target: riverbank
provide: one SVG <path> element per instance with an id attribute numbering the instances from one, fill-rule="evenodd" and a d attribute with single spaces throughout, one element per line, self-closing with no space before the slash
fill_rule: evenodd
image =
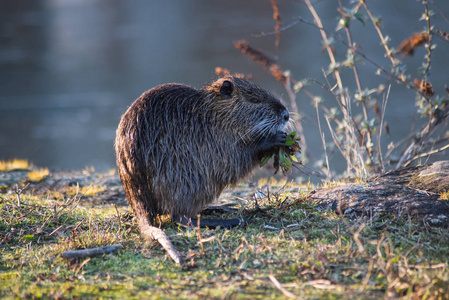
<path id="1" fill-rule="evenodd" d="M 135 298 L 252 298 L 369 298 L 405 296 L 434 299 L 448 295 L 449 277 L 448 265 L 449 249 L 449 236 L 442 217 L 440 224 L 434 224 L 411 209 L 384 209 L 392 206 L 379 206 L 382 195 L 392 202 L 391 186 L 402 184 L 403 193 L 415 192 L 422 196 L 434 197 L 437 204 L 448 204 L 442 186 L 440 192 L 428 190 L 414 181 L 417 177 L 430 179 L 426 186 L 436 188 L 428 183 L 447 178 L 445 164 L 439 164 L 432 169 L 427 167 L 382 176 L 371 182 L 348 184 L 340 182 L 321 187 L 266 180 L 229 189 L 222 195 L 220 204 L 228 209 L 210 212 L 216 217 L 242 217 L 249 221 L 248 225 L 230 230 L 190 229 L 182 228 L 163 218 L 160 224 L 185 260 L 180 267 L 174 264 L 158 244 L 142 242 L 119 180 L 114 171 L 100 173 L 89 169 L 71 172 L 47 172 L 43 169 L 27 166 L 0 172 L 0 297 L 5 298 L 84 298 L 88 297 Z M 64 251 L 118 245 L 122 246 L 118 251 L 100 256 L 69 259 L 61 257 Z M 351 195 L 362 197 L 354 201 L 347 197 L 335 202 L 339 193 L 347 189 Z M 383 186 L 384 193 L 378 193 L 374 202 L 368 202 L 362 199 L 372 199 L 374 188 Z M 36 171 L 32 181 L 29 176 L 32 171 Z"/>

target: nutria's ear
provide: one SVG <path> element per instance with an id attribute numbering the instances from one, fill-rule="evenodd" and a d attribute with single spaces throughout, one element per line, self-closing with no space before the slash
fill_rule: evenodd
<path id="1" fill-rule="evenodd" d="M 233 91 L 233 85 L 230 81 L 226 80 L 225 80 L 220 88 L 220 93 L 223 95 L 227 96 L 231 96 Z"/>

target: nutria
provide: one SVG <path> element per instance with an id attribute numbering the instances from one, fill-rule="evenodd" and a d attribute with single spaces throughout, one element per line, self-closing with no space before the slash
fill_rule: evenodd
<path id="1" fill-rule="evenodd" d="M 115 148 L 119 174 L 128 200 L 132 207 L 143 237 L 156 239 L 168 250 L 164 243 L 171 243 L 160 229 L 152 226 L 157 215 L 170 214 L 171 219 L 184 225 L 189 224 L 196 225 L 196 219 L 192 219 L 206 206 L 218 198 L 225 187 L 236 183 L 249 174 L 260 162 L 263 157 L 273 152 L 285 143 L 286 133 L 283 131 L 289 119 L 289 113 L 279 100 L 263 89 L 253 83 L 237 77 L 225 76 L 199 90 L 180 84 L 165 84 L 154 88 L 144 93 L 133 103 L 122 117 L 116 133 Z M 200 224 L 207 226 L 232 226 L 238 224 L 238 220 L 221 220 L 217 223 L 202 219 Z M 177 253 L 168 251 L 178 264 L 180 260 Z"/>

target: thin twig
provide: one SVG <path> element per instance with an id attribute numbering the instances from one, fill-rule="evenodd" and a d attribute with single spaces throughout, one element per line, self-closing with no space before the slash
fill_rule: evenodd
<path id="1" fill-rule="evenodd" d="M 204 249 L 202 237 L 201 232 L 200 222 L 201 216 L 199 213 L 197 216 L 197 228 L 198 242 L 200 245 L 201 250 L 201 254 L 203 255 L 205 254 Z"/>
<path id="2" fill-rule="evenodd" d="M 23 192 L 30 184 L 29 182 L 28 184 L 26 184 L 23 188 L 19 189 L 19 185 L 17 183 L 16 186 L 16 190 L 14 192 L 16 193 L 17 199 L 17 205 L 20 209 L 21 205 L 21 200 L 20 196 Z"/>
<path id="3" fill-rule="evenodd" d="M 78 250 L 70 251 L 66 251 L 61 254 L 65 258 L 73 258 L 92 257 L 102 255 L 114 252 L 122 248 L 123 248 L 123 246 L 119 244 L 115 245 L 93 248 Z"/>
<path id="4" fill-rule="evenodd" d="M 347 38 L 349 47 L 349 49 L 355 57 L 356 52 L 355 49 L 355 45 L 352 40 L 352 36 L 348 26 L 344 27 L 346 34 Z M 361 86 L 360 79 L 358 74 L 357 65 L 355 58 L 354 57 L 353 66 L 354 67 L 352 67 L 357 87 L 358 92 L 361 93 Z M 368 120 L 368 117 L 366 103 L 363 101 L 362 103 L 364 116 L 365 120 Z M 340 10 L 344 10 L 342 8 L 341 0 L 338 0 L 339 4 Z"/>
<path id="5" fill-rule="evenodd" d="M 414 86 L 414 84 L 405 78 L 400 77 L 396 74 L 392 73 L 368 57 L 362 52 L 356 48 L 354 50 L 358 55 L 371 64 L 381 71 L 389 77 L 389 79 L 393 79 L 399 83 L 403 84 L 409 89 L 413 90 L 417 94 L 423 97 L 429 102 L 430 101 L 426 95 L 419 89 Z M 335 39 L 335 40 L 349 48 L 349 45 L 341 38 L 337 35 L 331 33 L 322 27 L 320 27 L 315 24 L 305 20 L 298 16 L 298 20 L 302 23 L 312 26 L 320 30 L 320 32 L 323 31 L 328 34 Z"/>
<path id="6" fill-rule="evenodd" d="M 404 167 L 405 167 L 409 166 L 412 162 L 420 158 L 432 155 L 443 151 L 449 148 L 449 144 L 446 145 L 442 147 L 441 148 L 426 152 L 427 153 L 422 153 L 418 155 L 415 156 L 406 162 L 404 163 Z"/>
<path id="7" fill-rule="evenodd" d="M 313 17 L 317 27 L 320 29 L 320 33 L 322 37 L 324 44 L 330 60 L 331 60 L 332 65 L 336 65 L 336 60 L 331 47 L 329 40 L 327 36 L 327 32 L 325 31 L 322 23 L 320 18 L 314 8 L 310 1 L 311 0 L 305 0 L 305 4 L 306 4 Z M 336 78 L 339 89 L 339 91 L 343 91 L 343 86 L 339 71 L 335 69 L 335 78 Z M 342 98 L 340 102 L 344 102 Z"/>
<path id="8" fill-rule="evenodd" d="M 117 234 L 119 236 L 121 232 L 121 216 L 119 212 L 116 204 L 114 202 L 114 207 L 116 211 L 117 215 L 118 222 L 119 224 L 119 228 Z"/>
<path id="9" fill-rule="evenodd" d="M 413 136 L 419 136 L 419 138 L 415 138 L 409 146 L 403 153 L 396 166 L 396 168 L 402 167 L 404 163 L 410 159 L 410 156 L 417 152 L 423 148 L 423 141 L 425 140 L 435 132 L 439 124 L 449 116 L 449 106 L 445 106 L 440 111 L 439 109 L 438 114 L 433 113 L 428 122 L 420 132 Z"/>
<path id="10" fill-rule="evenodd" d="M 287 25 L 282 27 L 277 30 L 276 30 L 269 32 L 263 33 L 265 32 L 263 32 L 259 34 L 254 34 L 253 36 L 258 38 L 259 37 L 263 37 L 276 34 L 292 27 L 300 22 L 301 21 L 297 20 Z"/>
<path id="11" fill-rule="evenodd" d="M 318 103 L 316 102 L 315 106 L 317 115 L 318 125 L 319 130 L 325 154 L 326 164 L 326 176 L 327 180 L 330 180 L 330 168 L 326 145 L 324 133 L 321 128 L 321 124 L 320 120 L 318 107 Z"/>
<path id="12" fill-rule="evenodd" d="M 424 14 L 426 22 L 427 28 L 427 37 L 428 39 L 426 45 L 427 54 L 426 57 L 427 58 L 425 71 L 424 72 L 424 76 L 425 80 L 428 77 L 430 69 L 431 64 L 432 44 L 432 30 L 430 22 L 430 17 L 426 0 L 423 0 L 424 10 L 425 8 L 425 14 Z"/>
<path id="13" fill-rule="evenodd" d="M 381 168 L 382 174 L 385 170 L 381 146 L 381 139 L 383 127 L 386 108 L 387 103 L 388 101 L 391 88 L 391 84 L 390 84 L 387 91 L 386 95 L 384 95 L 382 103 L 382 109 L 380 125 L 378 133 L 377 141 L 378 143 L 378 156 L 381 163 Z"/>
<path id="14" fill-rule="evenodd" d="M 286 288 L 283 288 L 279 281 L 272 275 L 270 274 L 268 277 L 275 287 L 285 296 L 289 298 L 298 299 L 299 297 L 285 289 Z"/>
<path id="15" fill-rule="evenodd" d="M 399 60 L 393 56 L 394 50 L 388 47 L 387 40 L 383 35 L 381 30 L 378 24 L 378 22 L 373 16 L 365 1 L 361 1 L 361 2 L 365 9 L 370 19 L 376 30 L 381 41 L 382 46 L 384 47 L 385 53 L 390 60 L 392 64 L 394 67 L 400 64 Z"/>
<path id="16" fill-rule="evenodd" d="M 347 162 L 347 170 L 349 174 L 349 168 L 351 164 L 350 158 L 343 154 L 345 153 L 345 152 L 340 144 L 340 143 L 338 140 L 338 138 L 331 125 L 328 117 L 326 117 L 326 122 L 327 120 L 328 127 L 331 133 L 331 136 L 335 144 L 339 150 L 342 155 L 343 155 Z"/>
<path id="17" fill-rule="evenodd" d="M 438 12 L 442 18 L 443 20 L 444 18 L 445 22 L 449 24 L 449 20 L 441 9 L 435 4 L 433 0 L 429 0 L 429 1 Z"/>

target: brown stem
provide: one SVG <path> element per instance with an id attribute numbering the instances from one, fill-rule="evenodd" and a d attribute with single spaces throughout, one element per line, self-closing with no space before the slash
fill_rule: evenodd
<path id="1" fill-rule="evenodd" d="M 66 251 L 61 254 L 65 258 L 76 258 L 91 257 L 98 256 L 114 252 L 122 248 L 123 248 L 123 246 L 119 244 L 118 245 L 114 245 L 101 247 L 85 249 L 80 250 Z"/>

